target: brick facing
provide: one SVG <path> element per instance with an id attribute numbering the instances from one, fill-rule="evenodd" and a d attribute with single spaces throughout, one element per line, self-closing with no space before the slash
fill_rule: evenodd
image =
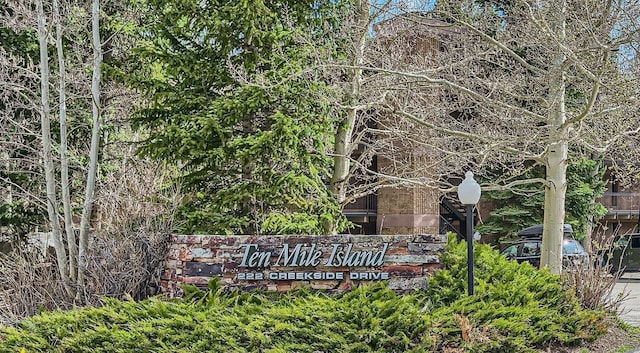
<path id="1" fill-rule="evenodd" d="M 209 279 L 218 276 L 227 290 L 245 289 L 255 289 L 285 291 L 302 286 L 334 292 L 341 292 L 370 281 L 349 277 L 368 276 L 379 279 L 383 272 L 389 275 L 388 283 L 390 287 L 399 291 L 404 291 L 427 287 L 427 276 L 434 270 L 441 267 L 440 254 L 444 251 L 446 235 L 420 234 L 394 235 L 347 235 L 325 236 L 223 236 L 201 235 L 173 235 L 165 263 L 165 268 L 161 280 L 161 286 L 165 294 L 171 297 L 178 297 L 182 295 L 181 284 L 190 284 L 206 288 Z M 345 250 L 351 243 L 352 251 L 365 251 L 380 252 L 385 243 L 389 244 L 384 257 L 383 265 L 376 267 L 325 267 L 334 244 L 341 244 L 340 249 Z M 297 244 L 303 244 L 303 249 L 308 250 L 311 244 L 316 244 L 316 249 L 322 251 L 319 267 L 283 266 L 274 266 L 285 242 L 293 250 Z M 241 244 L 258 244 L 260 253 L 271 252 L 269 260 L 270 266 L 266 268 L 249 268 L 240 266 L 247 247 Z M 321 273 L 317 276 L 329 273 L 342 273 L 343 280 L 319 280 L 315 278 L 304 278 L 304 273 Z M 269 275 L 281 275 L 298 276 L 298 280 L 267 280 Z M 238 274 L 245 276 L 264 276 L 262 280 L 240 280 Z"/>

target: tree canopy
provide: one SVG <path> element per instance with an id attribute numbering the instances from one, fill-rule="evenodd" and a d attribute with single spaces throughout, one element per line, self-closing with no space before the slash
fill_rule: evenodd
<path id="1" fill-rule="evenodd" d="M 131 81 L 150 101 L 134 118 L 135 124 L 148 128 L 149 134 L 141 149 L 148 155 L 175 163 L 177 176 L 190 193 L 182 209 L 184 232 L 252 233 L 324 233 L 328 223 L 346 224 L 338 206 L 325 185 L 330 165 L 327 148 L 335 122 L 326 96 L 331 94 L 330 88 L 307 69 L 311 51 L 331 50 L 331 44 L 318 35 L 332 13 L 339 5 L 335 2 L 301 1 L 263 2 L 247 1 L 229 2 L 173 1 L 150 1 L 142 45 L 136 49 L 134 57 L 143 63 L 130 77 Z M 255 83 L 261 76 L 268 79 L 268 84 Z M 309 41 L 301 45 L 301 38 Z"/>

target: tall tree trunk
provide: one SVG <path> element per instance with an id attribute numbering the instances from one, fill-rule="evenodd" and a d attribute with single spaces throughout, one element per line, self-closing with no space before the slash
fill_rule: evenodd
<path id="1" fill-rule="evenodd" d="M 549 145 L 547 155 L 544 215 L 543 235 L 541 261 L 541 267 L 549 267 L 552 273 L 558 274 L 562 273 L 562 253 L 563 231 L 565 216 L 565 200 L 567 188 L 568 142 L 568 127 L 566 126 L 565 77 L 564 68 L 566 57 L 562 49 L 558 48 L 558 54 L 552 65 L 552 80 L 549 100 L 553 117 L 550 129 Z M 556 34 L 560 43 L 564 43 L 565 33 L 565 23 L 566 1 L 561 0 L 559 6 Z"/>
<path id="2" fill-rule="evenodd" d="M 347 187 L 349 180 L 351 155 L 353 151 L 353 142 L 352 138 L 358 113 L 357 102 L 361 94 L 361 87 L 363 79 L 363 70 L 358 68 L 362 66 L 364 62 L 364 54 L 368 32 L 370 16 L 369 11 L 369 2 L 365 0 L 359 0 L 356 5 L 356 19 L 357 23 L 355 27 L 363 31 L 359 34 L 358 41 L 354 43 L 353 52 L 353 59 L 352 66 L 357 67 L 352 70 L 351 88 L 349 93 L 347 105 L 352 104 L 347 108 L 346 117 L 340 124 L 337 131 L 334 144 L 334 164 L 332 176 L 330 183 L 330 189 L 342 209 L 346 198 Z M 335 224 L 327 227 L 331 234 L 336 233 Z"/>
<path id="3" fill-rule="evenodd" d="M 36 4 L 38 27 L 37 31 L 38 35 L 40 54 L 41 105 L 42 105 L 40 112 L 41 118 L 42 141 L 43 153 L 43 160 L 45 176 L 47 200 L 46 200 L 48 216 L 51 227 L 52 238 L 59 270 L 64 287 L 69 296 L 73 297 L 74 293 L 70 281 L 68 270 L 67 256 L 62 236 L 60 223 L 57 212 L 58 203 L 56 193 L 56 181 L 54 173 L 54 167 L 52 149 L 52 142 L 50 128 L 49 74 L 47 38 L 47 32 L 46 23 L 42 0 L 37 0 Z"/>
<path id="4" fill-rule="evenodd" d="M 547 182 L 545 186 L 544 222 L 541 263 L 541 267 L 549 267 L 552 273 L 560 274 L 562 269 L 562 254 L 563 232 L 565 213 L 565 199 L 567 188 L 566 172 L 567 168 L 568 146 L 567 139 L 551 143 L 549 149 L 550 149 L 547 161 Z M 559 134 L 557 135 L 566 135 L 566 133 Z"/>
<path id="5" fill-rule="evenodd" d="M 60 15 L 59 0 L 53 0 L 53 9 L 54 13 L 53 17 L 56 24 L 56 44 L 59 72 L 59 108 L 60 130 L 60 152 L 61 182 L 62 200 L 64 216 L 65 231 L 67 238 L 69 253 L 69 273 L 72 281 L 77 280 L 77 256 L 78 252 L 76 238 L 73 230 L 69 179 L 68 172 L 67 139 L 66 96 L 66 77 L 63 45 L 62 38 L 62 19 Z"/>
<path id="6" fill-rule="evenodd" d="M 97 171 L 98 154 L 100 139 L 101 122 L 100 91 L 102 52 L 99 29 L 99 25 L 100 9 L 99 0 L 92 0 L 92 38 L 94 58 L 93 62 L 92 89 L 92 108 L 93 121 L 92 136 L 90 150 L 90 159 L 85 192 L 85 197 L 81 221 L 79 241 L 78 274 L 78 283 L 80 287 L 84 286 L 85 278 L 84 273 L 86 266 L 86 254 L 88 247 L 89 229 L 94 200 L 95 187 Z"/>

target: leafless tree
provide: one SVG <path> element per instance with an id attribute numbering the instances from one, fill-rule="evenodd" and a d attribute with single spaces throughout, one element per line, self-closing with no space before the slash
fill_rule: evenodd
<path id="1" fill-rule="evenodd" d="M 110 246 L 129 244 L 127 232 L 141 241 L 160 228 L 164 232 L 171 231 L 172 223 L 171 211 L 163 204 L 142 199 L 156 195 L 163 187 L 161 177 L 165 172 L 161 165 L 144 160 L 133 159 L 136 136 L 124 123 L 135 103 L 136 95 L 115 83 L 104 84 L 101 77 L 103 48 L 114 42 L 115 33 L 105 40 L 100 37 L 100 1 L 94 0 L 91 5 L 61 0 L 25 0 L 10 2 L 6 11 L 0 12 L 0 25 L 17 32 L 34 31 L 40 54 L 32 58 L 27 54 L 20 56 L 0 48 L 5 55 L 0 55 L 0 81 L 6 89 L 1 90 L 2 108 L 0 126 L 8 135 L 3 134 L 0 144 L 0 161 L 14 172 L 33 173 L 34 188 L 26 189 L 4 177 L 0 187 L 35 203 L 46 211 L 49 223 L 42 226 L 51 239 L 55 250 L 56 268 L 66 295 L 77 303 L 90 303 L 96 293 L 101 293 L 99 279 L 93 277 L 98 272 L 107 270 L 110 259 L 99 259 L 95 256 L 108 256 L 109 251 L 120 254 L 122 250 Z M 109 137 L 101 128 L 105 115 L 112 117 L 119 141 Z M 29 111 L 40 115 L 40 126 L 29 123 Z M 12 156 L 17 149 L 30 151 L 31 155 Z M 99 160 L 114 167 L 101 169 Z M 170 199 L 180 193 L 175 192 L 167 201 L 170 206 L 176 203 Z M 154 251 L 152 264 L 157 264 L 158 253 Z M 40 145 L 28 143 L 29 139 L 37 141 Z M 111 236 L 119 241 L 111 241 L 104 237 Z M 128 287 L 113 283 L 111 287 Z M 127 185 L 111 185 L 112 181 Z M 59 130 L 52 127 L 59 121 Z M 136 190 L 144 185 L 145 191 Z M 136 175 L 126 174 L 138 170 Z M 119 193 L 112 190 L 128 190 Z"/>
<path id="2" fill-rule="evenodd" d="M 506 3 L 446 0 L 437 2 L 435 9 L 426 11 L 428 4 L 410 6 L 396 2 L 356 1 L 341 21 L 340 31 L 330 28 L 326 37 L 342 46 L 340 54 L 327 55 L 327 51 L 319 51 L 316 64 L 308 70 L 336 87 L 333 97 L 339 119 L 330 154 L 335 158 L 330 188 L 342 206 L 359 197 L 383 188 L 418 187 L 447 192 L 456 190 L 455 180 L 471 169 L 484 180 L 483 190 L 511 190 L 520 193 L 519 185 L 538 183 L 545 194 L 542 263 L 556 273 L 561 272 L 562 244 L 569 152 L 589 157 L 602 155 L 614 161 L 621 179 L 630 180 L 637 176 L 639 119 L 637 50 L 639 41 L 639 2 L 557 0 L 537 1 L 520 0 Z M 541 166 L 546 170 L 546 178 L 523 179 L 526 170 Z M 248 83 L 265 85 L 264 80 L 254 80 Z M 374 168 L 373 159 L 378 159 L 378 169 Z"/>
<path id="3" fill-rule="evenodd" d="M 376 155 L 388 155 L 394 166 L 387 175 L 377 172 L 378 182 L 416 184 L 447 191 L 454 187 L 445 183 L 447 173 L 463 174 L 461 169 L 471 169 L 477 174 L 498 180 L 485 186 L 485 190 L 513 187 L 523 183 L 537 182 L 544 186 L 545 195 L 542 264 L 558 274 L 561 270 L 562 228 L 564 223 L 567 167 L 570 149 L 589 155 L 595 153 L 632 162 L 638 155 L 637 143 L 640 125 L 638 117 L 636 48 L 638 43 L 638 2 L 616 2 L 555 0 L 538 2 L 518 1 L 505 5 L 452 0 L 438 2 L 435 10 L 428 12 L 404 12 L 388 3 L 378 8 L 361 1 L 353 13 L 352 32 L 351 61 L 327 65 L 341 68 L 352 79 L 344 80 L 347 117 L 358 116 L 369 118 L 376 114 L 375 128 L 368 128 L 377 140 Z M 336 165 L 358 165 L 353 144 L 363 142 L 354 137 L 364 136 L 353 119 L 344 121 L 352 138 L 336 138 Z M 535 165 L 542 165 L 546 171 L 545 180 L 521 180 L 522 172 Z M 337 195 L 341 195 L 349 178 L 337 168 L 332 184 Z M 392 151 L 402 151 L 411 157 L 404 160 Z M 375 20 L 371 15 L 383 16 L 384 20 Z"/>

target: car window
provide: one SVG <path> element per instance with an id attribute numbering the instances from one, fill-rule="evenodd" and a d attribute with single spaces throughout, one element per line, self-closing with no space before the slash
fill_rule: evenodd
<path id="1" fill-rule="evenodd" d="M 512 245 L 510 245 L 510 246 L 506 248 L 501 252 L 502 254 L 503 255 L 507 257 L 517 256 L 518 249 L 518 245 L 516 244 Z"/>
<path id="2" fill-rule="evenodd" d="M 540 253 L 540 243 L 538 242 L 527 242 L 523 244 L 522 252 L 522 256 L 532 256 L 539 255 Z"/>
<path id="3" fill-rule="evenodd" d="M 632 249 L 636 249 L 640 248 L 640 236 L 633 236 L 631 239 L 631 247 Z"/>
<path id="4" fill-rule="evenodd" d="M 580 243 L 574 240 L 565 240 L 563 244 L 563 250 L 564 254 L 581 254 L 585 252 L 583 248 Z"/>

